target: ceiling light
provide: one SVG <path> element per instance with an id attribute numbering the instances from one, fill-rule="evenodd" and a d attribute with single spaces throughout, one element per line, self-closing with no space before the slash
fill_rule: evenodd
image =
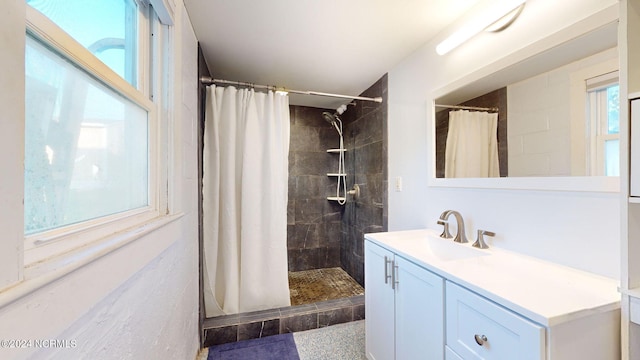
<path id="1" fill-rule="evenodd" d="M 471 21 L 437 45 L 436 52 L 440 55 L 444 55 L 495 23 L 499 21 L 502 23 L 499 30 L 503 29 L 510 25 L 520 13 L 526 0 L 504 0 L 496 2 L 477 16 L 474 17 Z M 502 18 L 507 18 L 506 22 Z"/>

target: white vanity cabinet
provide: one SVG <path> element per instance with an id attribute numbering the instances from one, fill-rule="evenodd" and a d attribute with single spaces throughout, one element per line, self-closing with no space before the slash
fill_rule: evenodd
<path id="1" fill-rule="evenodd" d="M 365 267 L 366 355 L 369 360 L 414 359 L 444 359 L 444 306 L 443 302 L 444 280 L 440 277 L 389 251 L 366 240 L 365 245 Z"/>
<path id="2" fill-rule="evenodd" d="M 495 360 L 511 359 L 534 360 L 612 360 L 620 359 L 620 295 L 617 290 L 617 281 L 526 256 L 498 249 L 478 250 L 467 244 L 456 244 L 438 237 L 438 233 L 432 230 L 415 230 L 365 235 L 365 277 L 366 355 L 369 360 L 399 360 L 422 359 L 472 360 L 476 359 Z"/>
<path id="3" fill-rule="evenodd" d="M 450 359 L 544 359 L 545 329 L 435 274 L 398 255 L 367 240 L 365 244 L 366 357 L 371 360 Z M 475 343 L 475 335 L 486 338 L 484 346 Z M 445 356 L 445 342 L 448 348 Z"/>

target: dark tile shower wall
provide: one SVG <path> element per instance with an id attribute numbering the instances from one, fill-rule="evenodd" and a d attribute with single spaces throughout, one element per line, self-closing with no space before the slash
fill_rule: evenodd
<path id="1" fill-rule="evenodd" d="M 355 101 L 355 106 L 350 105 L 342 117 L 345 124 L 345 141 L 347 149 L 346 158 L 347 184 L 349 190 L 354 183 L 359 185 L 361 193 L 360 198 L 354 202 L 351 196 L 345 206 L 342 222 L 342 232 L 340 258 L 342 268 L 360 284 L 364 287 L 364 233 L 387 231 L 387 88 L 387 76 L 386 74 L 360 96 L 370 97 L 383 97 L 383 103 L 378 103 L 363 101 Z"/>
<path id="2" fill-rule="evenodd" d="M 340 266 L 341 222 L 343 207 L 335 202 L 326 200 L 327 196 L 335 195 L 336 179 L 327 177 L 327 173 L 338 171 L 338 155 L 327 153 L 326 149 L 339 147 L 339 135 L 322 117 L 322 112 L 335 110 L 295 106 L 290 106 L 291 128 L 289 157 L 288 224 L 287 230 L 288 264 L 289 271 L 299 271 Z"/>
<path id="3" fill-rule="evenodd" d="M 499 107 L 497 137 L 498 145 L 499 167 L 500 177 L 508 177 L 508 156 L 507 133 L 507 89 L 504 87 L 499 89 L 472 99 L 460 104 L 446 104 L 449 105 L 460 105 L 480 107 Z M 448 129 L 449 113 L 450 110 L 443 110 L 436 113 L 436 177 L 443 178 L 445 170 L 445 152 Z"/>

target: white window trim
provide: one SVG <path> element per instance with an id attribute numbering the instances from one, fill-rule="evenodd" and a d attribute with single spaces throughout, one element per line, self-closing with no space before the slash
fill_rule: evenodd
<path id="1" fill-rule="evenodd" d="M 8 291 L 0 290 L 0 309 L 73 272 L 101 258 L 106 255 L 146 236 L 156 230 L 168 226 L 175 221 L 182 218 L 183 214 L 175 214 L 156 218 L 128 231 L 112 235 L 87 247 L 77 248 L 68 253 L 26 268 L 22 279 Z M 172 244 L 174 239 L 164 239 L 159 242 L 155 242 L 148 248 L 151 253 L 160 253 Z"/>
<path id="2" fill-rule="evenodd" d="M 607 121 L 608 117 L 607 105 L 602 106 L 602 101 L 606 101 L 606 94 L 596 92 L 602 90 L 619 83 L 618 71 L 614 72 L 608 73 L 587 80 L 585 99 L 589 99 L 589 114 L 588 118 L 589 124 L 588 138 L 589 136 L 588 167 L 589 174 L 599 176 L 605 176 L 605 164 L 606 156 L 605 145 L 608 140 L 620 140 L 620 134 L 608 134 L 608 125 Z"/>
<path id="3" fill-rule="evenodd" d="M 107 248 L 116 248 L 122 246 L 146 233 L 171 221 L 181 215 L 169 215 L 167 189 L 169 175 L 167 171 L 167 143 L 162 143 L 160 134 L 168 130 L 166 125 L 162 129 L 159 119 L 169 115 L 159 113 L 171 111 L 170 102 L 163 99 L 150 100 L 151 89 L 148 80 L 153 70 L 149 68 L 149 22 L 147 9 L 140 8 L 138 38 L 140 42 L 138 60 L 138 90 L 121 77 L 49 19 L 38 11 L 26 5 L 26 26 L 29 33 L 72 61 L 78 66 L 118 93 L 141 107 L 148 112 L 149 136 L 149 202 L 148 206 L 31 235 L 25 237 L 24 250 L 24 279 L 27 280 L 44 274 L 49 269 L 76 263 L 80 266 L 101 252 L 108 243 Z M 156 86 L 170 86 L 164 83 Z"/>
<path id="4" fill-rule="evenodd" d="M 94 55 L 44 15 L 30 6 L 26 5 L 26 25 L 27 29 L 30 33 L 61 53 L 63 56 L 67 57 L 87 72 L 102 81 L 125 97 L 142 107 L 148 111 L 152 111 L 156 105 L 146 97 L 144 93 L 135 88 L 119 75 L 101 61 Z"/>
<path id="5" fill-rule="evenodd" d="M 169 25 L 174 25 L 175 17 L 176 5 L 175 0 L 139 0 L 137 1 L 147 4 L 151 4 L 155 9 L 160 21 L 164 24 Z"/>
<path id="6" fill-rule="evenodd" d="M 170 207 L 169 194 L 172 183 L 168 180 L 172 174 L 172 169 L 169 165 L 171 150 L 174 145 L 170 142 L 173 132 L 171 127 L 173 116 L 173 80 L 172 76 L 173 62 L 170 51 L 172 44 L 170 27 L 162 26 L 162 22 L 157 13 L 149 20 L 152 25 L 148 27 L 153 34 L 155 43 L 146 54 L 151 57 L 144 62 L 150 67 L 150 81 L 146 81 L 150 88 L 150 95 L 157 107 L 157 122 L 159 126 L 158 136 L 159 150 L 157 154 L 160 160 L 158 170 L 160 174 L 164 174 L 165 178 L 160 178 L 162 189 L 158 194 L 159 210 L 161 214 L 170 214 Z"/>
<path id="7" fill-rule="evenodd" d="M 571 153 L 571 157 L 572 175 L 576 175 L 583 176 L 588 170 L 588 162 L 586 154 L 584 150 L 589 140 L 587 136 L 587 80 L 596 77 L 600 75 L 617 71 L 619 67 L 617 58 L 610 59 L 595 65 L 583 68 L 570 74 L 570 98 L 571 120 L 571 144 L 576 144 Z"/>

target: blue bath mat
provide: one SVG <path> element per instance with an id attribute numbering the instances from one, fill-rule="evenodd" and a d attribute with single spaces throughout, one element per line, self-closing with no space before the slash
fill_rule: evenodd
<path id="1" fill-rule="evenodd" d="M 210 347 L 207 360 L 300 360 L 292 333 L 261 338 L 219 345 Z"/>

